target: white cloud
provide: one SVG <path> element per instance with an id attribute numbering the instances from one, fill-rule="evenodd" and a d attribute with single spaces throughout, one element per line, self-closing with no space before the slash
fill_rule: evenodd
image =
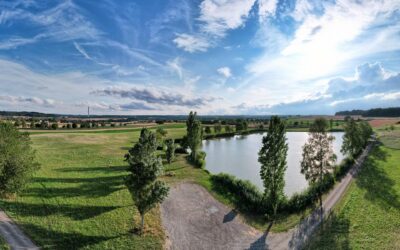
<path id="1" fill-rule="evenodd" d="M 278 2 L 278 0 L 258 0 L 258 5 L 259 13 L 258 11 L 260 21 L 264 21 L 267 17 L 272 16 L 276 15 L 275 14 Z"/>
<path id="2" fill-rule="evenodd" d="M 202 31 L 216 36 L 224 37 L 227 30 L 235 29 L 242 26 L 247 18 L 251 9 L 254 4 L 255 0 L 233 0 L 229 1 L 213 0 L 204 0 L 200 5 L 200 15 L 199 20 L 204 23 L 202 27 Z"/>
<path id="3" fill-rule="evenodd" d="M 179 49 L 180 48 L 190 53 L 197 52 L 202 52 L 206 51 L 210 46 L 211 48 L 211 44 L 210 42 L 206 40 L 206 38 L 199 36 L 195 36 L 183 33 L 181 34 L 177 34 L 177 36 L 173 41 Z"/>
<path id="4" fill-rule="evenodd" d="M 246 21 L 249 17 L 253 6 L 257 3 L 258 4 L 260 20 L 264 20 L 268 16 L 274 15 L 277 7 L 277 0 L 232 0 L 228 1 L 224 0 L 203 0 L 200 5 L 200 14 L 197 20 L 199 25 L 199 31 L 196 35 L 183 33 L 177 34 L 176 38 L 173 41 L 177 47 L 189 52 L 204 52 L 209 48 L 217 45 L 218 41 L 226 36 L 228 31 L 240 28 L 244 26 Z"/>
<path id="5" fill-rule="evenodd" d="M 228 78 L 232 76 L 231 71 L 229 67 L 220 67 L 222 68 L 218 68 L 217 71 L 220 74 L 226 78 Z"/>
<path id="6" fill-rule="evenodd" d="M 84 48 L 81 47 L 78 43 L 74 42 L 73 41 L 74 46 L 78 51 L 79 52 L 87 59 L 89 60 L 93 60 L 87 53 L 84 49 Z"/>
<path id="7" fill-rule="evenodd" d="M 181 80 L 183 76 L 181 62 L 179 61 L 181 61 L 179 57 L 176 57 L 175 59 L 168 61 L 167 60 L 167 65 L 178 75 Z"/>

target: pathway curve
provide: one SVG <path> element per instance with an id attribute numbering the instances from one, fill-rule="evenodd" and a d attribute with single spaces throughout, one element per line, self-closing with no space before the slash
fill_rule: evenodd
<path id="1" fill-rule="evenodd" d="M 335 204 L 339 201 L 359 169 L 372 147 L 371 143 L 364 151 L 357 160 L 355 164 L 346 176 L 334 188 L 328 195 L 323 204 L 323 213 L 318 209 L 309 216 L 301 221 L 298 226 L 286 232 L 280 233 L 263 233 L 243 223 L 239 216 L 231 209 L 214 199 L 207 190 L 202 187 L 195 184 L 187 183 L 182 183 L 172 188 L 168 197 L 161 205 L 161 213 L 163 225 L 166 230 L 167 238 L 165 247 L 168 249 L 300 249 L 320 223 L 322 216 L 326 217 L 330 214 Z"/>
<path id="2" fill-rule="evenodd" d="M 22 231 L 4 212 L 0 210 L 0 235 L 1 235 L 12 250 L 35 250 L 39 249 Z"/>

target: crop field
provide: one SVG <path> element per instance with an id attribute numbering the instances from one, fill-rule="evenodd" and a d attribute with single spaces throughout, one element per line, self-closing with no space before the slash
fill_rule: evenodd
<path id="1" fill-rule="evenodd" d="M 355 182 L 353 182 L 344 198 L 334 212 L 321 229 L 317 232 L 316 237 L 308 244 L 308 249 L 400 249 L 400 146 L 399 130 L 395 130 L 390 132 L 380 139 L 384 145 L 377 146 L 369 156 Z"/>

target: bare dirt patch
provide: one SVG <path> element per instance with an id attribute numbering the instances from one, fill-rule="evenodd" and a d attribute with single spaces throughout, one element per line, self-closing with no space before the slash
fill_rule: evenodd
<path id="1" fill-rule="evenodd" d="M 194 184 L 186 183 L 182 183 L 175 187 L 171 188 L 169 196 L 163 203 L 161 207 L 161 212 L 163 223 L 167 233 L 166 248 L 171 249 L 266 249 L 266 235 L 243 223 L 236 212 L 217 201 L 202 187 Z"/>

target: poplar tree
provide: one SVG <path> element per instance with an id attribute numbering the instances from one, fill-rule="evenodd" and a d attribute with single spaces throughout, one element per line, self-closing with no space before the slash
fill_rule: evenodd
<path id="1" fill-rule="evenodd" d="M 187 128 L 187 137 L 186 142 L 191 151 L 190 156 L 190 158 L 194 161 L 196 160 L 197 154 L 199 149 L 201 145 L 202 137 L 202 129 L 200 121 L 196 120 L 197 113 L 191 111 L 186 122 Z"/>
<path id="2" fill-rule="evenodd" d="M 172 139 L 167 139 L 166 142 L 167 149 L 166 152 L 166 158 L 168 163 L 170 164 L 175 158 L 175 151 L 176 147 L 174 143 L 174 140 Z"/>
<path id="3" fill-rule="evenodd" d="M 133 201 L 139 212 L 141 217 L 140 234 L 142 233 L 144 225 L 144 215 L 158 203 L 160 203 L 164 200 L 168 193 L 169 189 L 164 182 L 157 180 L 158 177 L 162 172 L 163 165 L 161 159 L 156 153 L 157 145 L 156 135 L 144 127 L 141 131 L 139 140 L 128 152 L 125 156 L 125 160 L 129 163 L 129 168 L 130 174 L 125 178 L 125 183 L 132 197 Z"/>
<path id="4" fill-rule="evenodd" d="M 288 148 L 285 135 L 286 131 L 284 122 L 277 116 L 273 116 L 270 120 L 267 135 L 262 138 L 262 147 L 259 152 L 259 156 L 258 160 L 261 165 L 260 175 L 263 182 L 264 190 L 264 194 L 267 200 L 272 205 L 272 210 L 273 218 L 275 218 L 278 207 L 284 198 L 284 188 L 285 184 L 284 177 L 287 167 L 286 160 Z"/>
<path id="5" fill-rule="evenodd" d="M 309 133 L 309 137 L 307 141 L 303 147 L 302 159 L 301 164 L 301 173 L 305 175 L 306 180 L 312 185 L 322 182 L 324 176 L 332 170 L 335 164 L 336 156 L 333 152 L 332 142 L 335 138 L 327 134 L 326 129 L 328 125 L 326 119 L 322 118 L 317 118 L 314 122 L 310 127 Z M 318 190 L 318 196 L 320 204 L 322 210 L 322 191 L 320 187 Z"/>

